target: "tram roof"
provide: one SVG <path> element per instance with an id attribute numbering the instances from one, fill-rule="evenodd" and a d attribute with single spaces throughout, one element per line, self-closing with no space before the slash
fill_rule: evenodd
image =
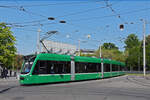
<path id="1" fill-rule="evenodd" d="M 45 53 L 41 53 L 37 55 L 37 58 L 41 60 L 48 60 L 63 61 L 71 61 L 72 57 L 76 62 L 87 62 L 91 63 L 89 62 L 94 63 L 101 63 L 102 60 L 104 62 L 102 63 L 114 64 L 118 65 L 125 66 L 125 63 L 113 60 L 107 59 L 103 59 L 91 57 L 76 56 L 74 56 L 74 57 L 69 55 L 65 55 L 55 54 Z"/>
<path id="2" fill-rule="evenodd" d="M 75 56 L 75 59 L 74 60 L 78 62 L 88 62 L 97 63 L 101 63 L 101 59 L 100 58 L 88 57 L 79 56 Z"/>
<path id="3" fill-rule="evenodd" d="M 45 53 L 41 53 L 37 55 L 37 58 L 41 60 L 49 60 L 62 61 L 71 61 L 70 56 L 68 55 L 63 55 L 55 54 Z"/>

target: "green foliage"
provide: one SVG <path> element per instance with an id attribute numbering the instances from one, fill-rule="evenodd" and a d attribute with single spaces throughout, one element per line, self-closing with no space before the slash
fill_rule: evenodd
<path id="1" fill-rule="evenodd" d="M 124 62 L 125 60 L 125 58 L 123 52 L 122 52 L 117 49 L 109 49 L 111 50 L 107 49 L 102 49 L 102 57 L 105 58 L 115 60 Z M 96 53 L 97 56 L 99 53 L 99 48 Z"/>
<path id="2" fill-rule="evenodd" d="M 119 51 L 118 47 L 113 43 L 104 43 L 102 46 L 102 56 L 103 58 L 107 58 L 110 59 L 124 62 L 125 60 L 125 58 L 123 52 Z"/>
<path id="3" fill-rule="evenodd" d="M 128 50 L 129 54 L 126 60 L 126 62 L 128 66 L 132 66 L 133 69 L 137 69 L 139 61 L 140 53 L 140 47 L 139 46 L 135 46 L 129 49 Z"/>
<path id="4" fill-rule="evenodd" d="M 14 69 L 21 69 L 23 61 L 23 56 L 21 55 L 15 55 L 14 64 Z"/>
<path id="5" fill-rule="evenodd" d="M 126 46 L 125 45 L 125 49 L 129 49 L 135 46 L 139 46 L 140 44 L 140 42 L 138 38 L 135 34 L 130 34 L 124 42 Z"/>
<path id="6" fill-rule="evenodd" d="M 150 45 L 150 36 L 149 34 L 146 38 L 146 45 Z"/>
<path id="7" fill-rule="evenodd" d="M 126 60 L 126 64 L 129 68 L 130 65 L 132 69 L 136 69 L 137 71 L 138 67 L 137 69 L 139 62 L 140 62 L 139 57 L 141 57 L 141 52 L 140 47 L 141 49 L 140 44 L 141 44 L 139 39 L 138 38 L 135 34 L 131 34 L 126 38 L 125 42 L 124 40 L 126 46 L 125 47 L 125 51 L 129 53 L 128 54 Z"/>
<path id="8" fill-rule="evenodd" d="M 110 49 L 108 50 L 113 49 L 118 49 L 118 47 L 115 47 L 117 46 L 113 43 L 104 43 L 102 47 L 104 49 Z"/>
<path id="9" fill-rule="evenodd" d="M 118 47 L 114 46 L 116 45 L 112 43 L 104 43 L 103 47 L 102 45 L 102 51 L 101 49 L 102 53 L 102 57 L 105 58 L 115 60 L 124 62 L 125 60 L 125 58 L 124 53 L 118 50 Z M 94 57 L 100 58 L 99 57 L 100 53 L 100 49 L 99 49 L 97 50 L 96 50 L 94 54 L 82 54 L 81 52 L 81 56 Z"/>
<path id="10" fill-rule="evenodd" d="M 135 34 L 131 34 L 126 38 L 125 42 L 125 46 L 126 44 L 125 49 L 126 47 L 125 52 L 128 52 L 126 56 L 126 64 L 129 68 L 130 67 L 135 70 L 138 70 L 139 68 L 142 69 L 143 63 L 143 41 L 140 41 L 136 35 Z M 149 34 L 146 38 L 146 66 L 149 71 L 150 68 L 150 36 Z"/>
<path id="11" fill-rule="evenodd" d="M 97 57 L 95 53 L 93 54 L 83 54 L 81 51 L 80 55 L 81 54 L 80 56 L 93 57 Z"/>
<path id="12" fill-rule="evenodd" d="M 10 27 L 7 27 L 5 23 L 0 23 L 0 62 L 2 63 L 7 67 L 11 66 L 13 61 L 13 59 L 15 55 L 16 51 L 15 44 L 16 39 L 15 38 L 12 34 L 14 34 L 10 31 Z"/>
<path id="13" fill-rule="evenodd" d="M 140 41 L 136 35 L 135 34 L 132 34 L 128 35 L 128 36 L 124 42 L 125 44 L 125 51 L 123 52 L 119 51 L 118 47 L 114 46 L 116 45 L 112 43 L 104 43 L 102 46 L 102 57 L 105 58 L 106 58 L 119 61 L 126 62 L 126 66 L 129 67 L 134 70 L 142 69 L 143 63 L 143 41 Z M 147 70 L 150 70 L 150 36 L 149 34 L 146 38 L 146 64 Z M 96 57 L 100 58 L 99 57 L 100 50 L 99 49 L 93 54 L 82 54 L 81 52 L 81 56 Z"/>
<path id="14" fill-rule="evenodd" d="M 150 36 L 149 34 L 146 38 L 146 66 L 149 71 L 150 69 Z"/>

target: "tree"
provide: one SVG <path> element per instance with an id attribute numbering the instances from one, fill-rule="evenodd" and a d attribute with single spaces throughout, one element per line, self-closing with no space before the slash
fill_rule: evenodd
<path id="1" fill-rule="evenodd" d="M 129 54 L 126 60 L 126 62 L 127 66 L 131 66 L 132 69 L 137 70 L 138 70 L 138 65 L 140 60 L 139 59 L 140 55 L 141 57 L 140 52 L 140 47 L 138 46 L 134 46 L 136 47 L 133 47 L 129 49 L 128 50 Z"/>
<path id="2" fill-rule="evenodd" d="M 102 47 L 102 48 L 106 49 L 110 49 L 108 50 L 113 49 L 118 49 L 118 47 L 115 47 L 117 46 L 113 43 L 104 43 Z"/>
<path id="3" fill-rule="evenodd" d="M 21 69 L 23 61 L 23 55 L 21 55 L 17 54 L 16 56 L 15 54 L 14 64 L 14 68 L 17 69 Z"/>
<path id="4" fill-rule="evenodd" d="M 140 44 L 141 44 L 139 39 L 138 38 L 135 34 L 130 34 L 126 39 L 124 42 L 126 46 L 125 47 L 125 52 L 129 52 L 128 53 L 126 60 L 126 65 L 131 68 L 137 70 L 138 69 L 139 59 L 140 55 L 141 57 L 140 50 Z"/>
<path id="5" fill-rule="evenodd" d="M 149 34 L 146 38 L 146 42 L 145 40 L 146 44 L 145 42 L 146 46 L 146 66 L 149 71 L 150 69 L 150 36 Z"/>
<path id="6" fill-rule="evenodd" d="M 125 60 L 124 53 L 120 51 L 119 51 L 118 47 L 114 46 L 116 45 L 112 43 L 104 43 L 102 46 L 102 51 L 101 49 L 102 53 L 102 57 L 105 58 L 115 60 L 124 62 Z M 95 56 L 98 57 L 99 57 L 99 54 L 100 50 L 99 49 L 95 52 Z"/>
<path id="7" fill-rule="evenodd" d="M 124 42 L 126 46 L 125 45 L 125 49 L 129 49 L 135 46 L 139 46 L 140 44 L 140 40 L 139 42 L 138 36 L 137 36 L 134 34 L 130 34 Z"/>
<path id="8" fill-rule="evenodd" d="M 12 65 L 13 59 L 15 55 L 16 51 L 15 42 L 16 41 L 15 37 L 14 37 L 12 32 L 10 31 L 10 27 L 7 27 L 5 23 L 0 23 L 0 62 L 4 64 L 4 66 L 8 67 Z"/>

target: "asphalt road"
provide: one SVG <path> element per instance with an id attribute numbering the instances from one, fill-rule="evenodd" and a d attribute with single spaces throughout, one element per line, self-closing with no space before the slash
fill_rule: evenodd
<path id="1" fill-rule="evenodd" d="M 150 100 L 150 81 L 149 79 L 145 79 L 142 77 L 130 76 L 124 75 L 126 76 L 122 76 L 113 78 L 98 80 L 87 81 L 77 82 L 66 83 L 52 84 L 41 85 L 27 86 L 21 86 L 16 82 L 11 83 L 3 86 L 10 87 L 8 90 L 0 92 L 0 100 Z M 1 83 L 0 86 L 2 86 Z"/>

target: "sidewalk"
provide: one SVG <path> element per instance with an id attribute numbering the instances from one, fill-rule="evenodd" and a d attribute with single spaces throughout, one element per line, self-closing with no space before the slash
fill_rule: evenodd
<path id="1" fill-rule="evenodd" d="M 6 79 L 0 79 L 0 93 L 2 93 L 18 85 L 19 85 L 18 79 L 15 77 L 10 77 Z"/>
<path id="2" fill-rule="evenodd" d="M 129 79 L 133 82 L 137 84 L 138 84 L 145 86 L 150 87 L 150 76 L 144 76 L 146 77 L 142 76 L 139 76 L 132 75 L 128 76 L 128 78 Z"/>
<path id="3" fill-rule="evenodd" d="M 6 79 L 2 78 L 4 79 L 0 78 L 0 83 L 5 82 L 17 81 L 18 79 L 15 77 L 7 77 Z"/>
<path id="4" fill-rule="evenodd" d="M 12 85 L 17 84 L 19 83 L 17 78 L 15 77 L 10 77 L 6 79 L 0 79 L 0 87 Z"/>

